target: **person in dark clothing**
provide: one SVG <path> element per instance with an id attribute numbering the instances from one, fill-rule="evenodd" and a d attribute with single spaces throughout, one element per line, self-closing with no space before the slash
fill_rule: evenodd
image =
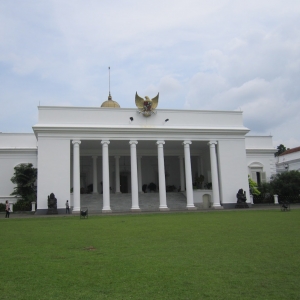
<path id="1" fill-rule="evenodd" d="M 67 199 L 65 206 L 66 204 L 66 214 L 67 214 L 71 213 L 69 211 L 69 203 Z"/>
<path id="2" fill-rule="evenodd" d="M 6 208 L 5 209 L 6 213 L 5 218 L 9 218 L 10 213 L 10 209 L 9 204 L 7 199 L 6 201 Z"/>

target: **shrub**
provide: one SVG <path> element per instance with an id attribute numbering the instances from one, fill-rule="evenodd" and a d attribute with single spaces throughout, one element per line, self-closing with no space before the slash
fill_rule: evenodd
<path id="1" fill-rule="evenodd" d="M 36 188 L 35 184 L 37 177 L 37 169 L 33 167 L 34 166 L 30 163 L 26 164 L 21 164 L 15 167 L 14 169 L 15 171 L 13 176 L 11 180 L 16 186 L 14 187 L 14 191 L 10 194 L 13 196 L 22 197 L 20 198 L 24 199 L 29 202 L 34 201 L 36 201 Z"/>
<path id="2" fill-rule="evenodd" d="M 5 210 L 6 205 L 2 203 L 0 203 L 0 212 L 4 212 Z"/>
<path id="3" fill-rule="evenodd" d="M 295 196 L 300 194 L 300 172 L 298 171 L 287 171 L 289 172 L 284 172 L 280 174 L 277 174 L 274 179 L 270 182 L 271 193 L 283 196 Z"/>
<path id="4" fill-rule="evenodd" d="M 31 211 L 31 206 L 32 208 L 31 202 L 29 202 L 21 199 L 17 201 L 13 206 L 13 210 L 16 211 Z"/>

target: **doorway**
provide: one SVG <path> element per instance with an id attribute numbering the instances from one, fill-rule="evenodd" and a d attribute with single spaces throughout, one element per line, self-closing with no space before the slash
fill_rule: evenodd
<path id="1" fill-rule="evenodd" d="M 120 189 L 121 193 L 128 193 L 129 191 L 129 180 L 130 174 L 128 173 L 121 173 L 120 176 Z"/>

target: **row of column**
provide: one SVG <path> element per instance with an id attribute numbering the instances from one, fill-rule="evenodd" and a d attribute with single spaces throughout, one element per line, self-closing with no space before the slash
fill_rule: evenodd
<path id="1" fill-rule="evenodd" d="M 184 191 L 184 183 L 186 188 L 187 204 L 187 209 L 191 210 L 197 208 L 194 206 L 193 193 L 190 148 L 191 141 L 183 141 L 185 165 L 180 157 L 180 174 L 181 190 Z M 141 189 L 142 182 L 141 173 L 141 156 L 137 164 L 137 157 L 136 146 L 139 142 L 131 139 L 130 143 L 131 173 L 132 211 L 140 211 L 138 194 Z M 80 148 L 81 140 L 73 140 L 73 201 L 74 203 L 73 212 L 80 212 Z M 103 190 L 103 207 L 102 212 L 111 212 L 110 203 L 109 163 L 109 155 L 108 146 L 111 142 L 108 140 L 102 140 L 102 158 L 103 174 L 102 178 Z M 166 143 L 162 140 L 156 142 L 158 150 L 159 193 L 160 201 L 159 210 L 168 210 L 166 198 L 165 169 L 164 164 L 164 154 L 163 145 Z M 211 169 L 213 192 L 213 207 L 217 208 L 221 207 L 220 203 L 217 165 L 216 150 L 215 146 L 217 142 L 209 142 L 210 148 Z M 97 193 L 97 156 L 93 156 L 93 192 Z M 121 156 L 116 156 L 116 193 L 120 192 L 119 160 Z M 185 183 L 184 180 L 184 165 L 185 167 Z"/>
<path id="2" fill-rule="evenodd" d="M 116 188 L 115 193 L 120 193 L 120 167 L 119 163 L 120 159 L 120 156 L 114 156 L 115 160 L 115 176 Z M 92 156 L 93 162 L 93 192 L 94 194 L 98 194 L 97 179 L 97 160 L 98 156 Z M 141 162 L 142 156 L 137 156 L 137 165 L 138 191 L 142 193 L 142 177 Z M 183 158 L 182 156 L 179 156 L 180 170 L 180 183 L 181 181 L 180 191 L 185 191 L 184 169 Z M 160 147 L 158 144 L 158 149 L 160 149 Z M 163 152 L 163 147 L 162 149 Z"/>

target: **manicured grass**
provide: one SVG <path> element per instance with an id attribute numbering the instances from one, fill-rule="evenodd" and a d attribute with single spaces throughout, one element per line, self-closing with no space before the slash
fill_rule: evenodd
<path id="1" fill-rule="evenodd" d="M 0 220 L 1 236 L 0 299 L 196 299 L 300 299 L 300 210 L 282 213 L 278 210 L 260 211 L 235 211 L 210 212 L 109 216 L 90 216 L 88 220 L 76 217 L 35 218 L 23 219 L 4 219 L 4 214 Z"/>

